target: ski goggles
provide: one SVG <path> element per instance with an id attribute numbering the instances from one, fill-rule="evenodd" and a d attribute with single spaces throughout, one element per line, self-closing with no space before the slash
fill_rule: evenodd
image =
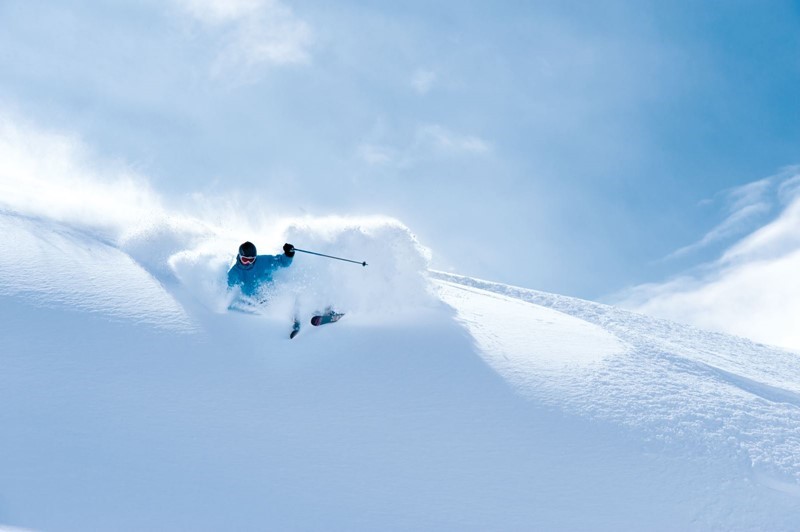
<path id="1" fill-rule="evenodd" d="M 249 265 L 254 263 L 256 259 L 256 257 L 255 256 L 251 257 L 247 257 L 239 255 L 239 259 L 242 264 Z"/>

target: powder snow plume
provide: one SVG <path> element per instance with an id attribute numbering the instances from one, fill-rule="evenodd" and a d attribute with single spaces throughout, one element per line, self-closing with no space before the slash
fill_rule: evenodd
<path id="1" fill-rule="evenodd" d="M 74 246 L 75 239 L 46 234 L 55 224 L 45 224 L 46 230 L 36 228 L 43 221 L 55 221 L 62 232 L 75 233 L 98 249 L 71 266 L 71 277 L 34 290 L 41 301 L 51 298 L 125 315 L 118 303 L 108 304 L 109 292 L 146 306 L 137 293 L 119 286 L 90 298 L 86 293 L 109 268 L 109 261 L 117 263 L 124 259 L 108 254 L 124 254 L 171 294 L 181 293 L 184 301 L 198 301 L 213 311 L 224 311 L 230 302 L 226 293 L 226 271 L 233 263 L 239 244 L 247 239 L 257 244 L 260 254 L 281 254 L 283 242 L 290 242 L 298 248 L 368 262 L 368 267 L 297 252 L 293 267 L 277 274 L 271 297 L 270 313 L 311 312 L 331 305 L 344 310 L 372 315 L 417 306 L 431 299 L 424 276 L 430 254 L 401 222 L 384 216 L 338 216 L 291 218 L 279 215 L 257 199 L 233 192 L 223 195 L 194 194 L 173 206 L 153 189 L 146 178 L 122 163 L 102 160 L 77 139 L 5 120 L 0 128 L 0 205 L 8 237 L 0 243 L 5 259 L 0 261 L 0 268 L 14 272 L 16 240 L 49 255 L 56 264 L 85 253 L 86 246 Z"/>

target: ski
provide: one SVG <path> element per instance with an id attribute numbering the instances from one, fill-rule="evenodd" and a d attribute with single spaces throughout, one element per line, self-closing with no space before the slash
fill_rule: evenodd
<path id="1" fill-rule="evenodd" d="M 344 313 L 338 313 L 333 311 L 329 311 L 324 314 L 318 315 L 313 316 L 310 321 L 313 326 L 318 326 L 322 325 L 336 322 L 344 316 Z"/>
<path id="2" fill-rule="evenodd" d="M 292 330 L 290 334 L 290 339 L 292 339 L 299 333 L 300 329 L 300 324 L 299 320 L 295 319 L 294 321 Z"/>

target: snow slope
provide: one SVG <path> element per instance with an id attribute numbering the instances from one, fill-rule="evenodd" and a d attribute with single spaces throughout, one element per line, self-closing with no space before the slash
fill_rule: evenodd
<path id="1" fill-rule="evenodd" d="M 797 530 L 800 526 L 800 365 L 796 354 L 584 301 L 427 270 L 425 252 L 401 223 L 384 219 L 303 219 L 265 228 L 249 228 L 264 253 L 285 242 L 368 261 L 367 269 L 299 254 L 261 315 L 225 311 L 224 273 L 243 231 L 172 216 L 155 216 L 148 224 L 121 222 L 110 228 L 8 208 L 0 215 L 0 524 L 40 530 Z M 330 302 L 349 312 L 337 325 L 305 329 L 294 341 L 287 338 L 295 305 L 304 317 Z"/>

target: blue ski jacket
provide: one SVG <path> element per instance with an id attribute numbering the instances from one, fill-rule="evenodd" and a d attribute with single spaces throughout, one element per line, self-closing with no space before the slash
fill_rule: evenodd
<path id="1" fill-rule="evenodd" d="M 237 258 L 236 262 L 231 268 L 228 273 L 228 283 L 229 289 L 237 286 L 241 287 L 242 294 L 251 297 L 256 295 L 261 286 L 272 282 L 273 274 L 278 269 L 290 266 L 293 259 L 283 254 L 278 255 L 257 255 L 254 263 L 249 265 L 242 264 Z"/>

